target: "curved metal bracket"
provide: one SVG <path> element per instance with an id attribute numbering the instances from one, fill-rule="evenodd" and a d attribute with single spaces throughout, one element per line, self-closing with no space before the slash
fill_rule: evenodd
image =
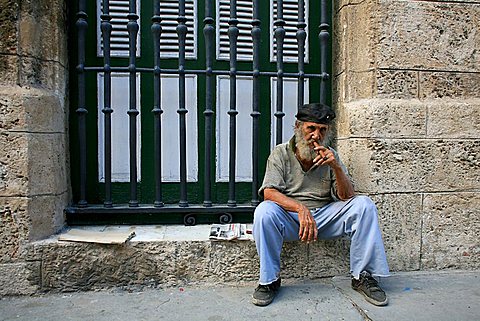
<path id="1" fill-rule="evenodd" d="M 196 216 L 197 215 L 189 213 L 191 214 L 186 214 L 184 217 L 184 222 L 185 226 L 192 226 L 196 225 Z"/>
<path id="2" fill-rule="evenodd" d="M 233 217 L 231 213 L 222 213 L 219 217 L 219 222 L 222 224 L 228 224 L 232 222 L 233 221 Z"/>

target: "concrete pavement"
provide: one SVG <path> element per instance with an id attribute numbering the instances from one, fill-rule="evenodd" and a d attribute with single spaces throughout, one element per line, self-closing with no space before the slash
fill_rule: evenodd
<path id="1" fill-rule="evenodd" d="M 444 271 L 440 272 L 419 272 L 395 273 L 389 278 L 381 279 L 381 285 L 386 291 L 390 301 L 388 307 L 376 307 L 366 302 L 361 295 L 351 289 L 349 277 L 336 277 L 311 281 L 285 280 L 279 293 L 274 302 L 267 307 L 257 307 L 251 304 L 250 300 L 255 284 L 249 283 L 208 286 L 202 285 L 163 289 L 145 289 L 133 292 L 117 289 L 103 291 L 50 294 L 27 297 L 5 297 L 0 299 L 0 320 L 109 320 L 179 320 L 186 321 L 205 320 L 209 321 L 268 320 L 371 320 L 377 321 L 402 320 L 430 320 L 443 321 L 480 320 L 480 271 Z"/>

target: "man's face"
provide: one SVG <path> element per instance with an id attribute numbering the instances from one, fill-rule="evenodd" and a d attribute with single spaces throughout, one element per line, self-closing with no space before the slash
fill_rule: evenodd
<path id="1" fill-rule="evenodd" d="M 323 145 L 325 143 L 328 133 L 328 125 L 311 122 L 298 122 L 297 120 L 294 130 L 296 147 L 298 155 L 300 158 L 306 161 L 312 161 L 317 155 L 313 148 L 314 148 L 314 141 L 316 141 L 319 145 Z"/>
<path id="2" fill-rule="evenodd" d="M 309 143 L 310 147 L 313 148 L 313 141 L 320 143 L 318 144 L 322 144 L 327 136 L 327 134 L 329 126 L 325 124 L 321 124 L 313 122 L 303 122 L 299 125 L 301 126 L 301 130 L 304 140 Z"/>

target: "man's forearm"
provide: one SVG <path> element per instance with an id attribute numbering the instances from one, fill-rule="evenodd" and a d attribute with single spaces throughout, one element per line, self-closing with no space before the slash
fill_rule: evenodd
<path id="1" fill-rule="evenodd" d="M 263 198 L 266 200 L 272 201 L 276 203 L 281 206 L 284 210 L 291 212 L 298 212 L 299 208 L 301 204 L 293 199 L 281 193 L 275 189 L 273 188 L 266 188 L 263 192 Z"/>
<path id="2" fill-rule="evenodd" d="M 285 210 L 289 212 L 294 212 L 298 213 L 299 227 L 299 239 L 304 242 L 309 242 L 316 241 L 318 234 L 318 230 L 314 219 L 309 209 L 304 205 L 281 193 L 278 190 L 271 188 L 264 190 L 264 199 L 272 201 L 276 203 L 280 206 Z"/>
<path id="3" fill-rule="evenodd" d="M 298 212 L 301 205 L 300 203 L 289 197 L 283 194 L 277 190 L 273 188 L 266 188 L 264 191 L 264 198 L 265 200 L 269 200 L 274 202 L 281 206 L 281 207 L 287 211 L 294 212 Z"/>
<path id="4" fill-rule="evenodd" d="M 355 194 L 354 190 L 353 185 L 348 177 L 344 172 L 340 166 L 338 166 L 333 168 L 336 178 L 337 189 L 337 193 L 338 197 L 342 200 L 346 200 L 352 198 Z"/>

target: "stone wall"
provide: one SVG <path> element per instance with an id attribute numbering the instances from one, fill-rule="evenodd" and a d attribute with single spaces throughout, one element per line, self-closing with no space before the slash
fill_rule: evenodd
<path id="1" fill-rule="evenodd" d="M 66 10 L 64 1 L 34 1 L 0 0 L 0 205 L 0 284 L 2 288 L 10 287 L 18 293 L 30 293 L 36 289 L 30 276 L 40 268 L 37 263 L 28 262 L 23 255 L 26 245 L 33 241 L 44 238 L 58 231 L 64 224 L 63 210 L 69 199 L 67 129 L 67 60 L 66 37 Z"/>
<path id="2" fill-rule="evenodd" d="M 480 232 L 480 25 L 480 5 L 478 1 L 345 1 L 336 2 L 334 32 L 334 100 L 339 113 L 338 136 L 338 148 L 356 181 L 356 187 L 359 192 L 371 195 L 378 205 L 388 258 L 393 270 L 437 269 L 449 268 L 475 269 L 480 267 L 478 236 Z"/>

